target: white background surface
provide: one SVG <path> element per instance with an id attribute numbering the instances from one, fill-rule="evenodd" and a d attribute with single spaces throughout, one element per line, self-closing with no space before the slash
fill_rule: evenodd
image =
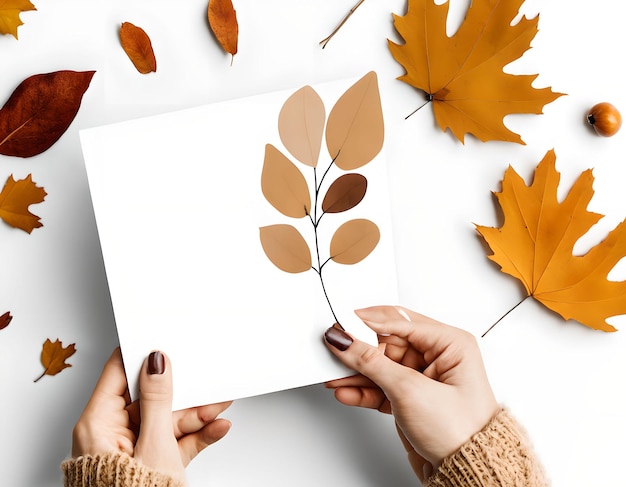
<path id="1" fill-rule="evenodd" d="M 60 485 L 59 464 L 69 451 L 71 430 L 117 340 L 78 137 L 79 129 L 201 104 L 364 74 L 373 69 L 378 72 L 386 119 L 386 150 L 392 194 L 401 304 L 479 334 L 523 296 L 520 285 L 489 262 L 471 224 L 499 225 L 492 195 L 509 163 L 527 179 L 547 150 L 555 148 L 564 192 L 583 169 L 594 168 L 596 194 L 589 209 L 607 215 L 580 244 L 581 250 L 597 241 L 626 216 L 625 179 L 626 130 L 609 140 L 595 136 L 584 123 L 585 110 L 598 101 L 609 101 L 626 111 L 621 58 L 625 45 L 623 19 L 616 1 L 598 0 L 590 7 L 560 0 L 551 2 L 527 1 L 522 11 L 542 16 L 532 50 L 508 69 L 521 73 L 541 73 L 535 83 L 569 94 L 546 107 L 544 116 L 508 116 L 507 125 L 522 135 L 527 144 L 481 143 L 469 137 L 464 145 L 436 129 L 429 106 L 405 122 L 404 117 L 423 101 L 419 93 L 395 79 L 404 72 L 387 51 L 386 38 L 397 39 L 391 23 L 391 12 L 404 13 L 405 1 L 367 0 L 323 52 L 317 44 L 352 6 L 354 1 L 250 0 L 235 1 L 240 25 L 239 51 L 232 66 L 207 30 L 204 1 L 137 1 L 35 0 L 38 11 L 23 13 L 18 42 L 10 36 L 0 37 L 0 99 L 6 100 L 21 80 L 33 74 L 65 69 L 97 71 L 76 120 L 58 143 L 42 155 L 25 160 L 0 156 L 0 178 L 29 175 L 49 193 L 44 203 L 31 207 L 45 225 L 30 235 L 1 224 L 0 312 L 10 310 L 15 320 L 0 333 L 0 442 L 2 483 L 11 487 Z M 529 299 L 480 342 L 496 396 L 525 424 L 555 486 L 613 485 L 622 482 L 626 431 L 625 373 L 626 321 L 623 316 L 611 322 L 623 331 L 607 335 L 561 319 Z M 338 404 L 322 386 L 311 387 L 239 401 L 224 415 L 235 423 L 227 438 L 203 453 L 188 469 L 192 485 L 415 486 L 390 419 L 369 411 L 350 410 Z M 116 29 L 123 20 L 142 26 L 151 36 L 157 57 L 158 73 L 147 76 L 138 75 L 119 46 Z M 33 384 L 41 369 L 39 354 L 46 337 L 77 345 L 71 368 Z M 462 18 L 467 0 L 452 0 L 452 26 Z M 626 274 L 623 261 L 615 273 L 622 280 Z"/>

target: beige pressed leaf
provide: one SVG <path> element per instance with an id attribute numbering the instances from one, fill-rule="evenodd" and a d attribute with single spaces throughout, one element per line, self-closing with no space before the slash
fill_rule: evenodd
<path id="1" fill-rule="evenodd" d="M 312 167 L 317 167 L 323 135 L 325 120 L 325 108 L 322 100 L 316 91 L 311 86 L 305 86 L 289 97 L 279 112 L 278 128 L 280 137 L 283 144 L 292 155 L 302 163 Z"/>
<path id="2" fill-rule="evenodd" d="M 381 101 L 378 86 L 377 76 L 375 72 L 369 72 L 346 91 L 335 104 L 329 115 L 326 130 L 326 142 L 329 153 L 338 167 L 344 170 L 353 170 L 370 162 L 382 149 L 384 137 L 384 125 Z"/>
<path id="3" fill-rule="evenodd" d="M 355 264 L 366 258 L 376 247 L 380 239 L 380 232 L 376 224 L 366 219 L 355 219 L 347 222 L 340 226 L 332 237 L 330 245 L 330 251 L 331 259 L 335 262 L 348 265 Z"/>
<path id="4" fill-rule="evenodd" d="M 301 218 L 310 214 L 311 202 L 309 188 L 306 180 L 300 171 L 287 157 L 271 144 L 266 144 L 265 156 L 261 179 L 262 192 L 269 203 L 284 215 L 295 218 Z"/>
<path id="5" fill-rule="evenodd" d="M 340 213 L 351 209 L 358 205 L 362 200 L 366 193 L 367 187 L 367 180 L 363 175 L 356 173 L 349 173 L 341 176 L 333 182 L 327 191 L 322 203 L 322 210 L 326 213 Z"/>
<path id="6" fill-rule="evenodd" d="M 260 229 L 260 238 L 263 249 L 270 261 L 277 267 L 283 271 L 291 273 L 300 273 L 311 269 L 312 263 L 311 252 L 304 238 L 296 228 L 290 225 L 284 224 L 279 224 L 262 227 Z"/>
<path id="7" fill-rule="evenodd" d="M 145 74 L 152 72 L 156 72 L 157 69 L 155 56 L 150 38 L 143 29 L 129 22 L 122 23 L 119 31 L 120 41 L 122 47 L 135 67 L 140 73 Z"/>

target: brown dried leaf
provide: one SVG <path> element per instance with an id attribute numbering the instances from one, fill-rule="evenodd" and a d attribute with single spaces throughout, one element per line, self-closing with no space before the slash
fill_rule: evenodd
<path id="1" fill-rule="evenodd" d="M 0 330 L 4 329 L 5 328 L 9 325 L 13 318 L 9 311 L 0 316 Z"/>
<path id="2" fill-rule="evenodd" d="M 261 179 L 262 190 L 265 197 L 277 210 L 287 216 L 295 218 L 301 218 L 310 214 L 311 202 L 309 188 L 305 178 L 297 167 L 283 154 L 271 144 L 267 144 Z"/>
<path id="3" fill-rule="evenodd" d="M 282 143 L 293 156 L 302 163 L 315 168 L 318 163 L 325 123 L 325 108 L 322 100 L 316 91 L 311 86 L 305 86 L 290 96 L 284 104 L 280 111 L 278 125 L 279 133 Z"/>
<path id="4" fill-rule="evenodd" d="M 285 224 L 279 224 L 262 227 L 260 229 L 260 237 L 262 246 L 265 253 L 272 263 L 285 272 L 294 273 L 300 273 L 311 269 L 312 265 L 311 253 L 308 245 L 300 233 L 295 227 Z"/>
<path id="5" fill-rule="evenodd" d="M 376 72 L 371 71 L 347 90 L 337 101 L 329 114 L 326 130 L 326 142 L 329 153 L 338 167 L 344 170 L 353 170 L 370 162 L 382 149 L 384 137 L 384 122 Z"/>
<path id="6" fill-rule="evenodd" d="M 70 71 L 59 71 L 50 73 L 34 75 L 21 82 L 0 111 L 0 154 L 27 158 L 41 153 L 49 148 L 62 136 L 76 116 L 84 94 L 88 87 L 95 71 L 80 72 Z"/>
<path id="7" fill-rule="evenodd" d="M 41 356 L 41 362 L 45 370 L 34 382 L 38 381 L 45 375 L 56 375 L 67 367 L 71 367 L 71 365 L 64 362 L 75 353 L 76 350 L 74 342 L 67 347 L 63 347 L 61 342 L 57 339 L 55 342 L 51 342 L 48 338 L 43 345 Z"/>
<path id="8" fill-rule="evenodd" d="M 17 40 L 18 36 L 17 28 L 24 23 L 20 20 L 20 13 L 24 11 L 29 11 L 36 10 L 35 6 L 28 0 L 0 0 L 0 34 L 8 34 L 13 35 Z"/>
<path id="9" fill-rule="evenodd" d="M 119 31 L 120 41 L 122 47 L 135 67 L 140 73 L 145 74 L 152 72 L 156 72 L 157 69 L 155 56 L 150 38 L 144 30 L 129 22 L 122 23 Z"/>
<path id="10" fill-rule="evenodd" d="M 366 194 L 367 186 L 367 180 L 363 175 L 356 173 L 349 173 L 341 176 L 332 183 L 327 192 L 322 203 L 322 210 L 326 213 L 340 213 L 351 209 L 358 205 Z"/>
<path id="11" fill-rule="evenodd" d="M 11 175 L 7 180 L 3 189 L 0 193 L 0 218 L 13 227 L 19 228 L 30 234 L 34 228 L 43 226 L 39 219 L 41 218 L 29 212 L 29 205 L 42 202 L 47 194 L 43 188 L 37 186 L 32 180 L 31 175 L 28 175 L 26 179 L 15 181 Z"/>
<path id="12" fill-rule="evenodd" d="M 237 51 L 238 39 L 238 24 L 236 14 L 231 0 L 210 0 L 208 4 L 208 18 L 209 24 L 216 38 L 224 50 L 224 51 L 232 55 L 231 64 Z"/>
<path id="13" fill-rule="evenodd" d="M 331 259 L 337 263 L 350 265 L 358 263 L 369 255 L 377 245 L 380 239 L 380 232 L 376 224 L 366 219 L 355 219 L 347 222 L 340 226 L 331 239 L 330 250 Z"/>

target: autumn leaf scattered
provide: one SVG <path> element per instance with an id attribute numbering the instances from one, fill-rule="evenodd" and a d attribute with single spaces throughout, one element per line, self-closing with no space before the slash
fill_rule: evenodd
<path id="1" fill-rule="evenodd" d="M 394 27 L 406 43 L 400 44 L 388 41 L 392 56 L 405 68 L 406 74 L 398 78 L 425 93 L 427 102 L 432 102 L 435 118 L 442 132 L 449 128 L 455 137 L 463 143 L 465 133 L 471 133 L 482 141 L 499 140 L 524 144 L 520 136 L 507 128 L 502 121 L 506 115 L 524 113 L 541 114 L 544 106 L 562 95 L 547 88 L 536 89 L 531 86 L 537 75 L 514 75 L 503 72 L 505 66 L 522 56 L 537 33 L 539 16 L 532 19 L 524 17 L 512 25 L 524 0 L 493 1 L 489 0 L 472 0 L 463 23 L 453 36 L 447 37 L 446 26 L 449 3 L 437 4 L 432 0 L 408 0 L 408 10 L 405 16 L 394 15 Z"/>
<path id="2" fill-rule="evenodd" d="M 18 27 L 24 24 L 20 18 L 20 13 L 26 11 L 31 11 L 36 10 L 35 6 L 28 0 L 0 0 L 0 33 L 13 35 L 17 40 L 18 36 Z"/>
<path id="3" fill-rule="evenodd" d="M 5 328 L 9 325 L 12 320 L 13 316 L 8 312 L 6 312 L 0 316 L 0 330 L 4 329 Z"/>
<path id="4" fill-rule="evenodd" d="M 41 203 L 47 194 L 43 188 L 36 186 L 30 174 L 24 179 L 15 181 L 12 175 L 8 178 L 3 189 L 0 193 L 0 218 L 13 227 L 21 229 L 30 234 L 33 229 L 43 226 L 39 217 L 29 212 L 29 206 L 33 204 Z"/>
<path id="5" fill-rule="evenodd" d="M 21 82 L 0 111 L 0 154 L 27 158 L 41 153 L 49 148 L 62 136 L 76 116 L 84 94 L 88 87 L 95 71 L 80 72 L 70 71 L 59 71 L 51 73 L 34 75 Z"/>
<path id="6" fill-rule="evenodd" d="M 140 73 L 145 74 L 152 72 L 156 72 L 157 69 L 155 56 L 150 38 L 144 30 L 129 22 L 123 22 L 120 27 L 119 34 L 122 47 L 135 67 Z"/>
<path id="7" fill-rule="evenodd" d="M 231 54 L 231 66 L 238 49 L 238 23 L 235 10 L 231 0 L 210 0 L 208 4 L 208 19 L 210 27 L 218 41 L 226 53 Z"/>
<path id="8" fill-rule="evenodd" d="M 592 188 L 593 178 L 591 169 L 582 173 L 561 203 L 556 199 L 560 176 L 555 168 L 555 152 L 550 150 L 536 168 L 533 182 L 529 187 L 511 167 L 507 170 L 502 182 L 502 191 L 496 195 L 504 215 L 504 225 L 500 228 L 477 226 L 477 230 L 494 253 L 488 257 L 499 265 L 502 271 L 520 280 L 529 295 L 566 319 L 573 319 L 591 328 L 608 332 L 617 330 L 605 321 L 612 316 L 626 314 L 626 281 L 617 282 L 608 279 L 608 274 L 626 254 L 626 220 L 622 221 L 606 238 L 582 256 L 573 255 L 574 245 L 603 215 L 586 211 L 594 192 Z"/>
<path id="9" fill-rule="evenodd" d="M 45 370 L 34 382 L 38 381 L 46 375 L 54 376 L 66 368 L 72 365 L 64 362 L 76 352 L 75 344 L 73 343 L 64 348 L 62 344 L 58 339 L 54 342 L 47 338 L 43 345 L 41 356 L 41 362 Z"/>

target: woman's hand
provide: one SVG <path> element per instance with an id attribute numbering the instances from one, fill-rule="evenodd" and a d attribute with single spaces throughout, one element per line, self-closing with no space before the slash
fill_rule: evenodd
<path id="1" fill-rule="evenodd" d="M 465 331 L 441 323 L 402 307 L 380 306 L 356 311 L 357 315 L 378 334 L 379 347 L 377 348 L 355 339 L 335 326 L 328 329 L 325 336 L 330 349 L 345 365 L 360 373 L 355 376 L 328 382 L 327 387 L 334 389 L 336 398 L 343 404 L 377 409 L 394 415 L 400 436 L 409 454 L 409 459 L 418 477 L 422 480 L 438 467 L 443 459 L 452 454 L 485 426 L 500 410 L 488 381 L 478 346 L 474 337 Z"/>
<path id="2" fill-rule="evenodd" d="M 160 352 L 152 352 L 142 366 L 139 380 L 140 396 L 138 400 L 130 404 L 126 378 L 119 349 L 117 347 L 107 362 L 91 396 L 73 431 L 72 455 L 76 457 L 87 455 L 99 455 L 111 452 L 125 452 L 145 465 L 181 481 L 185 481 L 185 468 L 194 457 L 207 446 L 223 438 L 230 428 L 230 422 L 216 417 L 229 406 L 230 402 L 192 408 L 172 413 L 172 380 L 171 365 L 168 358 Z"/>

